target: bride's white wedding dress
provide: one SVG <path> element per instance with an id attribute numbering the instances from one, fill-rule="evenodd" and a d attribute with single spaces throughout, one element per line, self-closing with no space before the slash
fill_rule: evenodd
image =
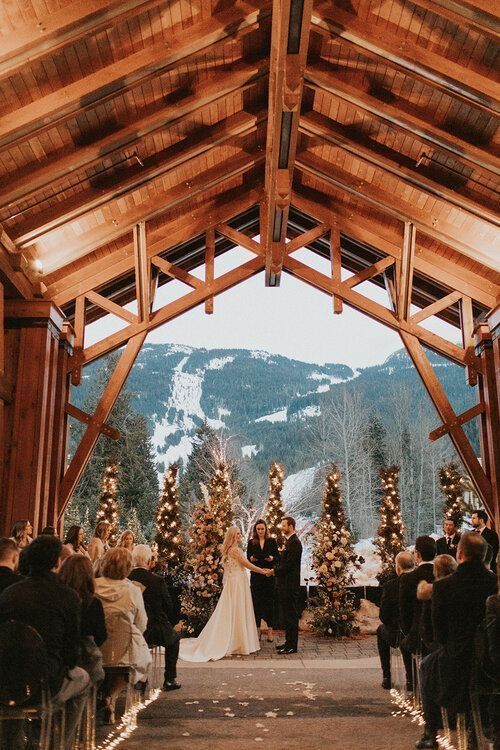
<path id="1" fill-rule="evenodd" d="M 204 662 L 221 659 L 225 656 L 236 654 L 246 655 L 260 650 L 259 642 L 248 577 L 245 567 L 235 557 L 228 557 L 224 564 L 223 589 L 214 612 L 198 637 L 181 640 L 179 656 L 182 660 L 192 662 Z"/>

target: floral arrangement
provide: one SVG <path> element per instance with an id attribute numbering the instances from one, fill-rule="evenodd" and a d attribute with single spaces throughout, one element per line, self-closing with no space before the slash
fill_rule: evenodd
<path id="1" fill-rule="evenodd" d="M 354 583 L 353 571 L 362 562 L 354 552 L 351 533 L 347 527 L 339 483 L 341 475 L 334 464 L 327 477 L 322 502 L 322 514 L 315 528 L 312 560 L 318 583 L 318 594 L 316 604 L 312 610 L 311 628 L 320 634 L 338 637 L 351 635 L 358 630 L 355 624 L 355 610 L 353 597 L 348 588 Z"/>

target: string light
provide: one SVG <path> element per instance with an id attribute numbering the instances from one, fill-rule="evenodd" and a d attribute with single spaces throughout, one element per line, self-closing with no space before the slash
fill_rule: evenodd
<path id="1" fill-rule="evenodd" d="M 458 529 L 462 526 L 464 518 L 464 478 L 460 473 L 457 464 L 453 461 L 443 466 L 439 471 L 439 478 L 442 492 L 446 498 L 443 507 L 443 515 L 445 519 L 453 520 Z"/>
<path id="2" fill-rule="evenodd" d="M 383 496 L 380 507 L 380 523 L 377 532 L 376 544 L 379 550 L 382 565 L 381 570 L 377 577 L 381 583 L 394 574 L 394 561 L 397 554 L 406 548 L 404 538 L 405 530 L 402 518 L 398 488 L 399 470 L 396 465 L 380 471 L 380 476 L 383 492 Z"/>
<path id="3" fill-rule="evenodd" d="M 101 521 L 105 521 L 109 523 L 110 527 L 110 532 L 108 538 L 108 543 L 111 547 L 116 545 L 120 513 L 120 509 L 116 500 L 118 485 L 118 465 L 113 461 L 108 464 L 105 470 L 101 486 L 101 495 L 99 501 L 99 508 L 96 515 L 96 525 Z"/>
<path id="4" fill-rule="evenodd" d="M 179 532 L 181 526 L 177 480 L 178 464 L 172 464 L 165 473 L 163 489 L 158 505 L 156 515 L 156 532 L 155 541 L 157 545 L 159 564 L 168 564 L 168 572 L 173 580 L 181 580 L 183 576 L 183 565 L 186 553 L 185 545 L 182 536 Z"/>
<path id="5" fill-rule="evenodd" d="M 112 750 L 130 737 L 137 727 L 137 718 L 138 714 L 153 702 L 157 700 L 161 693 L 161 689 L 154 689 L 146 700 L 134 704 L 122 717 L 121 721 L 96 748 L 95 750 Z"/>
<path id="6" fill-rule="evenodd" d="M 281 495 L 283 486 L 284 474 L 284 469 L 282 465 L 273 461 L 269 470 L 269 481 L 268 502 L 266 507 L 265 518 L 266 524 L 268 528 L 269 535 L 276 540 L 280 551 L 284 550 L 285 542 L 285 538 L 281 527 L 281 523 L 284 516 L 284 509 Z"/>

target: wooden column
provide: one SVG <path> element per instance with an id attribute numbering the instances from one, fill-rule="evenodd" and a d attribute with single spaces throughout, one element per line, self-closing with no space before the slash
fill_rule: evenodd
<path id="1" fill-rule="evenodd" d="M 476 347 L 476 354 L 480 356 L 483 367 L 483 371 L 479 378 L 481 395 L 484 401 L 485 410 L 481 416 L 481 445 L 484 468 L 491 481 L 492 489 L 492 505 L 490 509 L 494 514 L 492 521 L 499 530 L 500 526 L 500 407 L 499 403 L 500 389 L 500 354 L 499 350 L 500 316 L 498 309 L 490 316 L 489 323 L 483 323 L 478 326 L 475 333 Z"/>
<path id="2" fill-rule="evenodd" d="M 46 301 L 7 300 L 5 304 L 5 358 L 12 370 L 9 374 L 15 384 L 12 401 L 5 410 L 5 450 L 4 476 L 1 488 L 1 524 L 3 532 L 8 532 L 16 520 L 27 518 L 33 523 L 35 533 L 55 519 L 54 505 L 56 501 L 54 494 L 53 475 L 64 459 L 65 432 L 60 423 L 61 403 L 67 396 L 67 388 L 61 382 L 62 360 L 68 354 L 60 345 L 64 332 L 64 317 L 53 303 Z"/>

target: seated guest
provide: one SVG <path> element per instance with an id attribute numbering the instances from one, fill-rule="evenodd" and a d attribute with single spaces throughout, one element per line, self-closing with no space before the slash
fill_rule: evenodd
<path id="1" fill-rule="evenodd" d="M 92 563 L 95 563 L 102 558 L 109 548 L 107 542 L 110 532 L 110 524 L 106 521 L 103 520 L 98 522 L 95 528 L 94 535 L 90 541 L 87 550 Z"/>
<path id="2" fill-rule="evenodd" d="M 416 562 L 410 552 L 400 552 L 395 559 L 396 577 L 387 581 L 383 586 L 379 616 L 382 624 L 377 628 L 377 644 L 383 675 L 382 688 L 387 689 L 391 688 L 390 648 L 398 646 L 400 638 L 399 607 L 399 577 L 413 570 Z M 411 673 L 411 655 L 408 659 L 408 652 L 404 652 L 403 657 L 406 671 L 407 687 L 411 688 L 412 682 Z"/>
<path id="3" fill-rule="evenodd" d="M 168 691 L 179 689 L 181 685 L 176 681 L 176 669 L 179 652 L 179 642 L 182 625 L 172 627 L 173 613 L 173 606 L 165 580 L 160 576 L 150 571 L 152 552 L 149 546 L 142 544 L 136 546 L 132 554 L 132 570 L 129 575 L 129 579 L 138 584 L 142 591 L 148 620 L 147 628 L 144 635 L 149 646 L 165 646 L 165 666 L 163 690 Z"/>
<path id="4" fill-rule="evenodd" d="M 428 652 L 434 650 L 434 641 L 432 625 L 432 617 L 431 604 L 433 584 L 423 580 L 418 584 L 417 593 L 417 598 L 423 602 L 421 625 L 421 636 L 424 644 Z M 457 562 L 451 555 L 445 554 L 436 556 L 433 563 L 434 580 L 438 580 L 454 573 L 457 567 Z"/>
<path id="5" fill-rule="evenodd" d="M 143 636 L 147 626 L 147 618 L 142 594 L 139 587 L 126 578 L 131 570 L 131 556 L 129 550 L 116 547 L 107 551 L 101 562 L 100 570 L 101 576 L 95 581 L 95 593 L 102 603 L 106 620 L 107 638 L 102 647 L 105 663 L 115 666 L 132 666 L 132 682 L 145 684 L 151 659 L 149 648 Z M 106 717 L 108 723 L 114 723 L 116 699 L 125 685 L 124 679 L 114 677 L 111 681 L 106 680 L 103 689 L 106 701 Z"/>
<path id="6" fill-rule="evenodd" d="M 493 736 L 494 750 L 500 750 L 500 596 L 498 593 L 487 598 L 486 607 L 485 626 L 488 649 L 488 655 L 494 677 L 496 678 L 495 693 L 491 698 L 490 713 L 490 720 Z"/>
<path id="7" fill-rule="evenodd" d="M 89 675 L 77 665 L 80 645 L 80 622 L 81 606 L 77 593 L 61 582 L 55 574 L 60 564 L 62 544 L 58 537 L 38 536 L 25 551 L 25 561 L 28 571 L 28 577 L 4 590 L 0 597 L 0 621 L 16 620 L 30 626 L 38 632 L 45 644 L 48 660 L 49 688 L 59 702 L 66 702 L 66 717 L 65 740 L 66 748 L 72 745 L 77 723 L 83 709 L 86 689 L 89 684 Z"/>
<path id="8" fill-rule="evenodd" d="M 441 716 L 440 707 L 444 707 L 453 715 L 467 711 L 474 638 L 477 627 L 484 617 L 486 599 L 497 591 L 496 577 L 483 566 L 488 543 L 473 531 L 462 534 L 457 553 L 458 566 L 455 573 L 434 582 L 432 596 L 432 618 L 434 637 L 437 648 L 421 662 L 421 685 L 425 727 L 424 735 L 416 744 L 416 748 L 438 748 L 437 732 L 441 727 Z"/>
<path id="9" fill-rule="evenodd" d="M 41 535 L 56 536 L 56 530 L 54 526 L 47 526 L 42 529 L 41 533 Z"/>
<path id="10" fill-rule="evenodd" d="M 80 664 L 88 673 L 93 683 L 101 682 L 105 676 L 102 667 L 102 655 L 98 648 L 106 641 L 107 634 L 103 607 L 101 602 L 95 595 L 95 580 L 93 568 L 89 558 L 79 554 L 69 556 L 62 564 L 58 575 L 60 580 L 75 591 L 78 595 L 82 605 L 81 618 L 81 634 L 82 644 Z"/>
<path id="11" fill-rule="evenodd" d="M 65 547 L 69 550 L 71 554 L 80 554 L 88 557 L 87 547 L 84 542 L 84 535 L 85 535 L 83 527 L 77 525 L 73 525 L 68 530 L 64 542 Z"/>
<path id="12" fill-rule="evenodd" d="M 460 534 L 454 520 L 451 518 L 446 518 L 443 523 L 444 536 L 438 539 L 436 543 L 436 555 L 450 555 L 456 559 L 456 554 L 458 545 L 460 538 Z"/>
<path id="13" fill-rule="evenodd" d="M 117 547 L 122 547 L 129 550 L 132 554 L 135 544 L 135 537 L 132 531 L 126 529 L 120 536 L 117 543 Z"/>
<path id="14" fill-rule="evenodd" d="M 403 577 L 400 581 L 399 594 L 400 622 L 403 635 L 402 646 L 413 654 L 421 653 L 422 646 L 421 639 L 421 625 L 422 603 L 416 596 L 418 584 L 423 580 L 430 582 L 434 578 L 432 562 L 436 553 L 435 541 L 429 536 L 420 536 L 416 539 L 414 555 L 417 565 L 415 569 Z"/>
<path id="15" fill-rule="evenodd" d="M 22 580 L 17 572 L 19 563 L 19 550 L 16 543 L 11 539 L 4 537 L 0 539 L 0 593 L 13 584 Z"/>
<path id="16" fill-rule="evenodd" d="M 492 550 L 490 567 L 493 572 L 496 573 L 497 567 L 497 560 L 499 549 L 499 538 L 497 533 L 492 529 L 488 528 L 486 524 L 488 519 L 488 516 L 485 510 L 478 510 L 473 512 L 471 519 L 471 523 L 475 531 L 479 533 L 490 546 Z"/>
<path id="17" fill-rule="evenodd" d="M 11 532 L 11 539 L 16 542 L 17 545 L 20 550 L 28 546 L 32 541 L 31 535 L 33 532 L 33 528 L 29 520 L 22 520 L 15 523 Z"/>

